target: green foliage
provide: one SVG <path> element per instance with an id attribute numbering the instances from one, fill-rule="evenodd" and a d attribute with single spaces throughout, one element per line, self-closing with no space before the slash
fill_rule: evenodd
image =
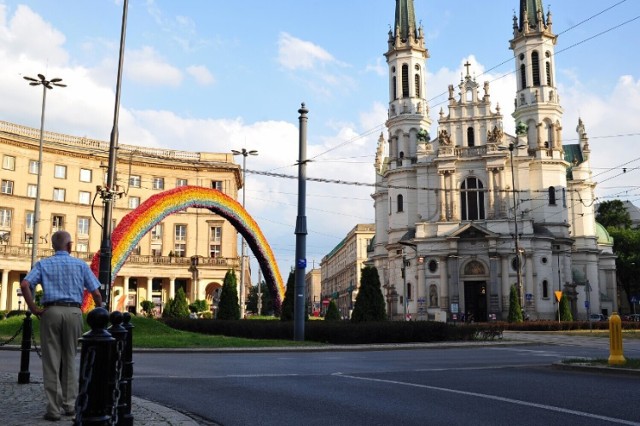
<path id="1" fill-rule="evenodd" d="M 635 294 L 640 294 L 640 281 L 636 278 L 640 276 L 640 250 L 637 249 L 640 247 L 640 229 L 635 229 L 609 228 L 608 230 L 614 241 L 613 251 L 616 256 L 616 275 L 619 286 L 623 288 L 628 301 Z"/>
<path id="2" fill-rule="evenodd" d="M 522 311 L 519 299 L 517 290 L 516 285 L 512 285 L 510 289 L 510 299 L 508 317 L 508 323 L 518 323 L 523 322 L 523 318 Z"/>
<path id="3" fill-rule="evenodd" d="M 281 317 L 280 317 L 282 321 L 292 321 L 294 318 L 295 282 L 295 272 L 291 270 L 287 281 L 285 295 L 281 310 Z"/>
<path id="4" fill-rule="evenodd" d="M 257 312 L 258 308 L 258 286 L 253 286 L 250 290 L 250 294 L 247 303 L 247 310 L 261 315 L 267 316 L 272 315 L 273 311 L 273 301 L 268 287 L 265 282 L 262 282 L 257 285 L 260 285 L 262 303 L 261 304 L 261 312 Z"/>
<path id="5" fill-rule="evenodd" d="M 383 321 L 386 319 L 385 304 L 378 273 L 377 268 L 371 266 L 367 266 L 362 269 L 361 276 L 360 287 L 357 295 L 353 312 L 351 318 L 351 322 L 378 321 Z"/>
<path id="6" fill-rule="evenodd" d="M 601 203 L 598 208 L 596 215 L 596 221 L 608 229 L 611 228 L 620 228 L 627 229 L 631 227 L 632 223 L 630 216 L 623 203 L 621 200 L 613 200 Z"/>
<path id="7" fill-rule="evenodd" d="M 209 312 L 209 307 L 208 303 L 204 300 L 197 299 L 192 303 L 188 306 L 190 312 L 196 313 Z"/>
<path id="8" fill-rule="evenodd" d="M 188 304 L 186 299 L 186 295 L 182 287 L 179 287 L 175 295 L 175 299 L 170 299 L 168 303 L 164 307 L 162 315 L 163 318 L 187 318 L 189 315 L 189 309 Z"/>
<path id="9" fill-rule="evenodd" d="M 154 317 L 153 312 L 155 305 L 153 301 L 145 300 L 140 303 L 140 305 L 145 317 L 149 318 L 153 318 Z"/>
<path id="10" fill-rule="evenodd" d="M 570 307 L 570 305 L 566 296 L 567 295 L 563 295 L 561 298 L 560 303 L 560 320 L 563 321 L 573 321 L 573 316 Z"/>
<path id="11" fill-rule="evenodd" d="M 240 319 L 240 309 L 238 297 L 236 274 L 234 270 L 228 270 L 225 276 L 220 296 L 218 307 L 217 319 L 224 320 L 236 320 Z"/>
<path id="12" fill-rule="evenodd" d="M 335 300 L 331 300 L 325 314 L 325 321 L 337 321 L 341 320 L 341 315 L 338 308 L 336 303 Z"/>

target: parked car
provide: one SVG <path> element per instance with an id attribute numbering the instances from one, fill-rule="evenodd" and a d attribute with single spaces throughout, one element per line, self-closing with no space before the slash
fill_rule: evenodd
<path id="1" fill-rule="evenodd" d="M 597 321 L 605 321 L 608 319 L 602 314 L 591 314 L 589 318 L 589 320 L 594 322 Z"/>
<path id="2" fill-rule="evenodd" d="M 640 314 L 632 314 L 627 316 L 629 321 L 640 322 Z"/>

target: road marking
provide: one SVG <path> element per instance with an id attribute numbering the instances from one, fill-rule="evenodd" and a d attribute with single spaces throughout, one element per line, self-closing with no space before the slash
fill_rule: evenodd
<path id="1" fill-rule="evenodd" d="M 519 400 L 503 397 L 473 392 L 412 383 L 391 380 L 371 378 L 339 374 L 334 374 L 334 376 L 359 380 L 399 385 L 452 393 L 461 395 L 470 396 L 487 399 L 519 405 L 553 411 L 561 413 L 574 415 L 591 419 L 601 420 L 625 425 L 640 426 L 640 423 L 594 414 L 558 407 Z"/>
<path id="2" fill-rule="evenodd" d="M 547 364 L 514 364 L 512 365 L 489 366 L 475 367 L 467 367 L 435 368 L 421 369 L 417 369 L 411 370 L 417 372 L 430 372 L 453 371 L 478 370 L 482 370 L 505 369 L 509 368 L 532 367 L 539 367 Z M 340 374 L 339 372 L 335 374 Z"/>

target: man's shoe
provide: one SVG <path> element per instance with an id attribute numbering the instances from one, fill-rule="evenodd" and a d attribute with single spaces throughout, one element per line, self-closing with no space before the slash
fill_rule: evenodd
<path id="1" fill-rule="evenodd" d="M 44 416 L 44 419 L 48 421 L 58 421 L 62 419 L 60 418 L 62 417 L 58 416 L 48 413 L 47 412 Z"/>

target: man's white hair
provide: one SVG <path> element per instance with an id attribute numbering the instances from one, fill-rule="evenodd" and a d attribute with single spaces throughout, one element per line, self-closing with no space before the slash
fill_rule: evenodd
<path id="1" fill-rule="evenodd" d="M 67 246 L 71 241 L 71 236 L 67 231 L 61 230 L 54 233 L 51 238 L 52 246 L 55 251 L 61 251 L 66 250 Z"/>

